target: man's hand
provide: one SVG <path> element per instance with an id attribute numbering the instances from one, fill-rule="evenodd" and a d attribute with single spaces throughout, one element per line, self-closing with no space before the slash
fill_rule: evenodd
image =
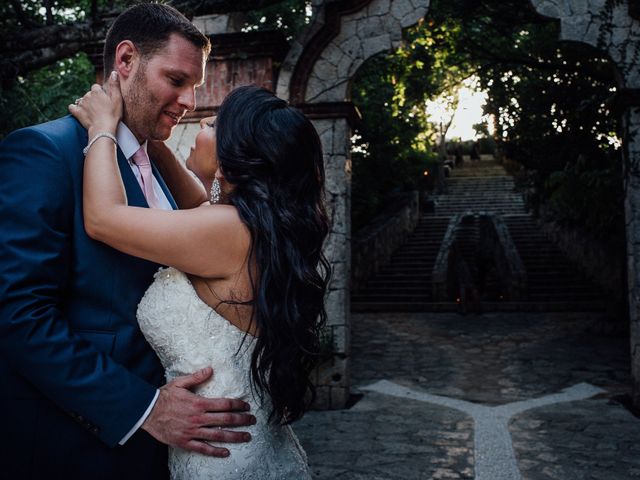
<path id="1" fill-rule="evenodd" d="M 208 367 L 193 374 L 179 377 L 162 387 L 157 401 L 149 415 L 141 427 L 159 441 L 169 445 L 215 457 L 225 457 L 229 455 L 228 449 L 210 446 L 207 442 L 242 443 L 251 440 L 250 433 L 225 430 L 224 427 L 238 427 L 256 424 L 255 416 L 246 413 L 250 406 L 245 402 L 237 399 L 208 399 L 192 393 L 189 389 L 206 381 L 211 377 L 213 370 Z"/>

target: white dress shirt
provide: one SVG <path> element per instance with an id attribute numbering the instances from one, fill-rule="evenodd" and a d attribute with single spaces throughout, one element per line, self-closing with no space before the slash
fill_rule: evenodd
<path id="1" fill-rule="evenodd" d="M 136 138 L 128 127 L 122 122 L 120 122 L 117 129 L 116 137 L 121 150 L 127 159 L 132 170 L 138 182 L 141 183 L 141 173 L 137 165 L 134 164 L 132 160 L 133 155 L 139 150 L 140 145 Z M 147 409 L 142 416 L 129 432 L 119 441 L 119 445 L 124 445 L 127 440 L 139 429 L 149 415 L 157 400 L 159 395 L 159 390 L 156 390 L 156 393 Z M 153 178 L 153 187 L 162 209 L 168 210 L 172 210 L 172 207 L 154 175 Z M 146 152 L 147 145 L 147 141 L 142 145 Z"/>

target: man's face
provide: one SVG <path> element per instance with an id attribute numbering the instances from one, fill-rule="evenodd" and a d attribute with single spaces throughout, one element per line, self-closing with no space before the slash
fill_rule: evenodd
<path id="1" fill-rule="evenodd" d="M 148 139 L 157 140 L 165 140 L 169 138 L 174 128 L 186 112 L 195 110 L 195 88 L 203 83 L 206 58 L 203 51 L 178 34 L 172 34 L 163 48 L 143 61 L 139 61 L 127 85 L 122 87 L 125 107 L 124 121 L 140 142 Z"/>

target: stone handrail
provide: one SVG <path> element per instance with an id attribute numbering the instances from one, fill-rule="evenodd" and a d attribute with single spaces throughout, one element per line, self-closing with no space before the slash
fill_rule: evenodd
<path id="1" fill-rule="evenodd" d="M 491 238 L 491 243 L 493 247 L 493 257 L 498 273 L 499 277 L 502 281 L 510 300 L 524 300 L 527 295 L 527 273 L 518 251 L 511 237 L 507 226 L 502 217 L 496 214 L 487 214 L 484 218 L 489 222 L 484 225 L 490 225 L 490 228 L 486 228 L 486 235 Z"/>
<path id="2" fill-rule="evenodd" d="M 449 282 L 450 266 L 452 262 L 453 245 L 457 237 L 457 233 L 458 227 L 464 217 L 471 214 L 471 212 L 466 212 L 455 215 L 450 220 L 432 270 L 432 292 L 434 301 L 444 301 L 448 299 L 449 295 Z"/>
<path id="3" fill-rule="evenodd" d="M 467 290 L 474 287 L 470 281 L 467 266 L 457 250 L 456 245 L 459 228 L 466 218 L 470 216 L 476 216 L 480 218 L 479 229 L 479 235 L 478 254 L 490 259 L 495 266 L 502 281 L 506 299 L 511 300 L 521 300 L 527 297 L 527 275 L 524 265 L 509 233 L 508 228 L 501 216 L 482 212 L 475 213 L 468 211 L 453 217 L 450 221 L 432 271 L 432 293 L 435 301 L 450 301 L 457 284 Z"/>
<path id="4" fill-rule="evenodd" d="M 395 204 L 395 208 L 390 208 L 378 216 L 368 225 L 359 231 L 354 237 L 352 241 L 351 272 L 351 289 L 355 292 L 363 288 L 367 280 L 376 273 L 381 266 L 388 262 L 392 254 L 405 241 L 407 237 L 415 228 L 419 219 L 419 191 L 413 191 L 402 196 L 401 200 Z"/>

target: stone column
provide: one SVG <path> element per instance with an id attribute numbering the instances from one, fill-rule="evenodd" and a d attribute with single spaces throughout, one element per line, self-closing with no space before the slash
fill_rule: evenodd
<path id="1" fill-rule="evenodd" d="M 640 411 L 640 104 L 629 109 L 624 115 L 625 145 L 625 176 L 627 180 L 625 202 L 625 216 L 627 227 L 627 270 L 630 322 L 630 340 L 632 387 L 632 399 L 635 410 Z"/>
<path id="2" fill-rule="evenodd" d="M 314 407 L 320 409 L 344 408 L 349 398 L 350 374 L 350 311 L 349 290 L 350 268 L 350 202 L 351 168 L 350 145 L 351 125 L 359 119 L 357 111 L 351 102 L 330 102 L 321 104 L 304 104 L 298 106 L 312 121 L 320 137 L 322 144 L 326 178 L 326 203 L 331 224 L 330 233 L 326 242 L 324 251 L 333 271 L 326 299 L 327 321 L 324 342 L 327 353 L 327 357 L 316 373 L 315 383 L 318 395 Z"/>

